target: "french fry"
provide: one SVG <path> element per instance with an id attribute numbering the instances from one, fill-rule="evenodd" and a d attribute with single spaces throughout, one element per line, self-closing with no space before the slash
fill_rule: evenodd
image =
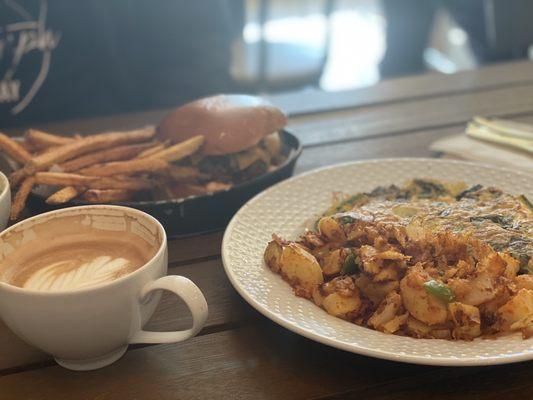
<path id="1" fill-rule="evenodd" d="M 209 182 L 205 185 L 204 186 L 207 191 L 212 193 L 213 192 L 221 191 L 230 189 L 233 185 L 227 183 L 215 181 L 210 181 L 212 182 Z"/>
<path id="2" fill-rule="evenodd" d="M 40 150 L 37 148 L 32 144 L 24 140 L 20 142 L 20 144 L 21 146 L 32 155 L 36 152 Z"/>
<path id="3" fill-rule="evenodd" d="M 142 159 L 137 159 L 126 161 L 113 162 L 104 164 L 97 165 L 80 170 L 79 173 L 84 175 L 106 177 L 104 176 L 123 175 L 132 175 L 138 173 L 163 171 L 168 168 L 169 164 L 164 160 L 149 158 L 144 158 Z"/>
<path id="4" fill-rule="evenodd" d="M 178 181 L 188 181 L 197 179 L 200 175 L 199 169 L 192 167 L 180 166 L 170 165 L 168 169 L 164 171 L 164 174 L 173 180 Z"/>
<path id="5" fill-rule="evenodd" d="M 73 199 L 83 192 L 83 189 L 80 189 L 73 186 L 67 186 L 54 193 L 46 199 L 46 203 L 53 205 L 63 204 Z"/>
<path id="6" fill-rule="evenodd" d="M 178 161 L 190 155 L 195 153 L 200 147 L 203 143 L 205 139 L 203 135 L 199 135 L 191 138 L 187 140 L 174 145 L 164 149 L 154 154 L 150 155 L 150 158 L 153 158 L 165 160 L 169 162 Z"/>
<path id="7" fill-rule="evenodd" d="M 103 177 L 95 180 L 89 183 L 86 187 L 93 189 L 125 189 L 138 191 L 148 189 L 154 186 L 154 185 L 150 180 L 136 177 L 137 178 L 117 177 Z"/>
<path id="8" fill-rule="evenodd" d="M 94 203 L 106 203 L 122 201 L 130 200 L 134 192 L 130 190 L 122 189 L 88 189 L 82 196 L 83 199 L 89 202 Z"/>
<path id="9" fill-rule="evenodd" d="M 35 177 L 35 183 L 38 184 L 48 185 L 67 186 L 84 186 L 98 179 L 97 177 L 87 176 L 78 174 L 58 172 L 37 172 L 34 177 Z"/>
<path id="10" fill-rule="evenodd" d="M 22 168 L 11 173 L 9 177 L 9 181 L 12 188 L 16 187 L 23 181 L 26 176 L 25 172 L 24 172 Z"/>
<path id="11" fill-rule="evenodd" d="M 46 169 L 54 164 L 69 160 L 86 153 L 123 144 L 139 142 L 149 140 L 155 135 L 155 128 L 147 128 L 138 130 L 125 132 L 117 132 L 105 133 L 92 136 L 88 136 L 68 144 L 52 148 L 48 151 L 38 156 L 33 158 L 25 165 L 24 169 L 25 175 L 32 175 L 36 172 Z"/>
<path id="12" fill-rule="evenodd" d="M 112 148 L 105 150 L 87 154 L 78 158 L 75 158 L 59 165 L 60 169 L 65 172 L 70 172 L 79 170 L 85 167 L 91 166 L 100 163 L 113 161 L 126 160 L 135 157 L 141 152 L 146 150 L 150 150 L 156 146 L 152 143 L 141 143 L 139 144 L 125 145 Z"/>
<path id="13" fill-rule="evenodd" d="M 133 131 L 104 133 L 85 137 L 63 137 L 32 129 L 26 132 L 26 139 L 22 146 L 0 133 L 0 147 L 11 157 L 24 166 L 20 169 L 15 171 L 9 176 L 12 187 L 20 186 L 14 198 L 11 219 L 18 218 L 25 205 L 28 196 L 34 184 L 63 187 L 48 197 L 45 202 L 53 205 L 64 204 L 75 198 L 80 198 L 92 203 L 105 203 L 131 200 L 137 192 L 148 190 L 156 191 L 165 188 L 169 182 L 179 183 L 183 193 L 196 194 L 205 193 L 206 188 L 196 184 L 202 175 L 198 169 L 193 167 L 175 166 L 170 163 L 195 154 L 204 142 L 204 137 L 199 135 L 177 144 L 167 147 L 167 143 L 150 141 L 155 133 L 155 128 L 148 128 Z M 31 154 L 24 146 L 38 154 Z M 52 171 L 47 170 L 53 166 Z"/>
<path id="14" fill-rule="evenodd" d="M 16 194 L 11 208 L 10 219 L 15 220 L 17 219 L 24 208 L 29 194 L 34 184 L 34 177 L 26 177 L 20 186 Z"/>
<path id="15" fill-rule="evenodd" d="M 78 138 L 66 137 L 52 134 L 38 130 L 34 129 L 28 129 L 26 132 L 24 137 L 26 142 L 30 144 L 33 148 L 38 149 L 44 149 L 56 146 L 59 146 L 71 143 L 79 139 Z"/>
<path id="16" fill-rule="evenodd" d="M 21 164 L 26 164 L 31 158 L 31 154 L 21 145 L 15 141 L 4 134 L 0 132 L 0 148 L 12 159 L 17 162 Z"/>
<path id="17" fill-rule="evenodd" d="M 137 158 L 143 158 L 148 157 L 164 149 L 165 149 L 165 145 L 163 143 L 159 143 L 161 144 L 158 144 L 153 147 L 143 151 L 137 155 Z"/>

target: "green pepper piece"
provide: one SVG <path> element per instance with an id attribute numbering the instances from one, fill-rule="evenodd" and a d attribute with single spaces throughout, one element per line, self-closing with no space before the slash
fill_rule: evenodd
<path id="1" fill-rule="evenodd" d="M 355 274 L 358 270 L 358 266 L 355 254 L 352 252 L 350 252 L 345 259 L 342 266 L 341 273 L 347 275 L 351 275 Z"/>
<path id="2" fill-rule="evenodd" d="M 423 286 L 427 292 L 433 296 L 438 298 L 444 302 L 449 303 L 454 301 L 455 297 L 451 289 L 445 284 L 441 282 L 434 280 L 430 280 L 425 282 Z"/>

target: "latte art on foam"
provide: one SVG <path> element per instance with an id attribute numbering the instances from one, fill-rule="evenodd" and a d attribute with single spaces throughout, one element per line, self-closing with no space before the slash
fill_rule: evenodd
<path id="1" fill-rule="evenodd" d="M 161 238 L 150 236 L 150 232 L 143 229 L 137 220 L 112 216 L 89 216 L 77 214 L 70 216 L 63 216 L 32 225 L 30 229 L 14 231 L 2 236 L 3 259 L 0 256 L 0 281 L 24 289 L 45 292 L 62 292 L 82 289 L 108 283 L 134 272 L 146 264 L 156 253 L 160 245 Z"/>
<path id="2" fill-rule="evenodd" d="M 113 258 L 109 256 L 99 256 L 88 262 L 79 265 L 78 260 L 65 260 L 54 263 L 44 267 L 35 272 L 22 286 L 24 288 L 39 291 L 52 291 L 56 292 L 79 289 L 114 280 L 130 272 L 130 261 L 124 258 Z"/>

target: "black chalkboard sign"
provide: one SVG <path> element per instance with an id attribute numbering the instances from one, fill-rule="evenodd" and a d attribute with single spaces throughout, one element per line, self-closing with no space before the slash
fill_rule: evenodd
<path id="1" fill-rule="evenodd" d="M 29 125 L 37 122 L 116 113 L 142 109 L 170 107 L 207 94 L 227 91 L 229 80 L 230 46 L 235 31 L 231 24 L 227 2 L 211 0 L 194 1 L 142 0 L 73 1 L 69 0 L 0 0 L 0 128 L 16 125 Z"/>

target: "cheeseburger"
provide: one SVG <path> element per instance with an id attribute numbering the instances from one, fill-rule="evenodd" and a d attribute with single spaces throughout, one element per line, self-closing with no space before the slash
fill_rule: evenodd
<path id="1" fill-rule="evenodd" d="M 249 180 L 274 168 L 285 158 L 279 132 L 287 124 L 287 119 L 283 112 L 261 98 L 244 95 L 218 95 L 197 100 L 176 109 L 163 119 L 157 129 L 157 135 L 161 140 L 178 143 L 197 135 L 203 135 L 205 140 L 199 151 L 182 163 L 198 169 L 203 184 L 214 189 L 227 187 Z"/>

